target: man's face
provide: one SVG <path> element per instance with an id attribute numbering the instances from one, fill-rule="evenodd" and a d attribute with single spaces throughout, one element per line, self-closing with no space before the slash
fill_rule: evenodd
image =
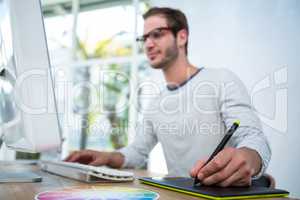
<path id="1" fill-rule="evenodd" d="M 160 16 L 151 16 L 146 19 L 144 25 L 144 35 L 149 36 L 146 40 L 144 44 L 145 51 L 150 63 L 153 68 L 161 69 L 171 64 L 178 56 L 178 49 L 176 39 L 173 34 L 171 30 L 168 26 L 166 19 Z"/>

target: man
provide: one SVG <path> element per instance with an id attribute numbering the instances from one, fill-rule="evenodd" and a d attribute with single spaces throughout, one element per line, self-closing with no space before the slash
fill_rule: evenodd
<path id="1" fill-rule="evenodd" d="M 260 176 L 265 170 L 270 159 L 270 149 L 267 141 L 261 130 L 261 125 L 250 104 L 250 100 L 245 88 L 239 79 L 229 71 L 222 69 L 197 68 L 190 64 L 187 57 L 189 29 L 185 15 L 179 10 L 168 8 L 160 8 L 154 7 L 144 14 L 144 35 L 138 39 L 143 45 L 151 66 L 156 69 L 161 69 L 168 85 L 150 104 L 148 109 L 143 113 L 144 118 L 134 142 L 130 145 L 116 152 L 100 152 L 88 150 L 75 152 L 66 158 L 66 161 L 83 163 L 93 165 L 107 165 L 114 168 L 127 167 L 135 167 L 144 163 L 153 147 L 159 142 L 161 142 L 167 163 L 169 174 L 173 176 L 187 176 L 198 177 L 203 184 L 210 185 L 215 184 L 223 187 L 232 186 L 242 186 L 251 184 L 251 179 Z M 235 120 L 241 120 L 241 125 L 230 140 L 229 144 L 212 160 L 204 166 L 205 161 L 221 140 L 226 132 Z"/>

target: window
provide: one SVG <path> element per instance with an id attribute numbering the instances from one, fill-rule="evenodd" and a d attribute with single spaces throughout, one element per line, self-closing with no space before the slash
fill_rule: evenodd
<path id="1" fill-rule="evenodd" d="M 132 70 L 133 42 L 135 37 L 134 33 L 135 21 L 135 9 L 133 5 L 129 4 L 127 5 L 119 5 L 93 10 L 83 11 L 78 13 L 77 24 L 75 39 L 76 44 L 75 59 L 72 50 L 74 40 L 73 25 L 74 20 L 72 15 L 67 13 L 64 15 L 45 17 L 45 25 L 52 66 L 54 66 L 57 97 L 59 104 L 59 112 L 63 121 L 64 127 L 64 133 L 67 140 L 65 147 L 66 152 L 81 148 L 85 148 L 103 150 L 110 150 L 119 148 L 127 144 L 128 140 L 128 119 L 130 111 L 129 106 L 130 91 L 129 87 L 129 83 Z M 137 30 L 139 35 L 143 32 L 143 20 L 141 14 L 137 18 L 138 24 Z M 136 58 L 141 70 L 144 70 L 145 61 L 143 56 L 139 55 Z M 143 13 L 148 6 L 144 3 L 139 3 L 141 13 Z"/>

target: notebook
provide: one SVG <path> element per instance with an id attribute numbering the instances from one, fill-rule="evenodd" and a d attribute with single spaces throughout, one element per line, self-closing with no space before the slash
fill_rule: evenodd
<path id="1" fill-rule="evenodd" d="M 289 193 L 285 190 L 275 189 L 269 188 L 264 186 L 266 180 L 257 180 L 252 182 L 252 186 L 248 187 L 229 187 L 225 188 L 214 186 L 193 186 L 194 179 L 190 178 L 178 177 L 168 177 L 166 178 L 138 178 L 142 183 L 162 188 L 179 192 L 209 199 L 219 200 L 223 200 L 247 198 L 257 198 L 280 197 L 287 197 Z"/>

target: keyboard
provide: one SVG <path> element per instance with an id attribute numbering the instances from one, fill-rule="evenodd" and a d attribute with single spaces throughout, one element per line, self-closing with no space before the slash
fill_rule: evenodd
<path id="1" fill-rule="evenodd" d="M 48 161 L 44 160 L 40 163 L 42 170 L 43 170 L 50 173 L 63 176 L 65 177 L 74 179 L 86 182 L 114 182 L 133 181 L 134 179 L 134 174 L 131 172 L 129 172 L 121 170 L 114 169 L 104 166 L 93 166 L 77 163 L 68 162 L 62 161 Z"/>

